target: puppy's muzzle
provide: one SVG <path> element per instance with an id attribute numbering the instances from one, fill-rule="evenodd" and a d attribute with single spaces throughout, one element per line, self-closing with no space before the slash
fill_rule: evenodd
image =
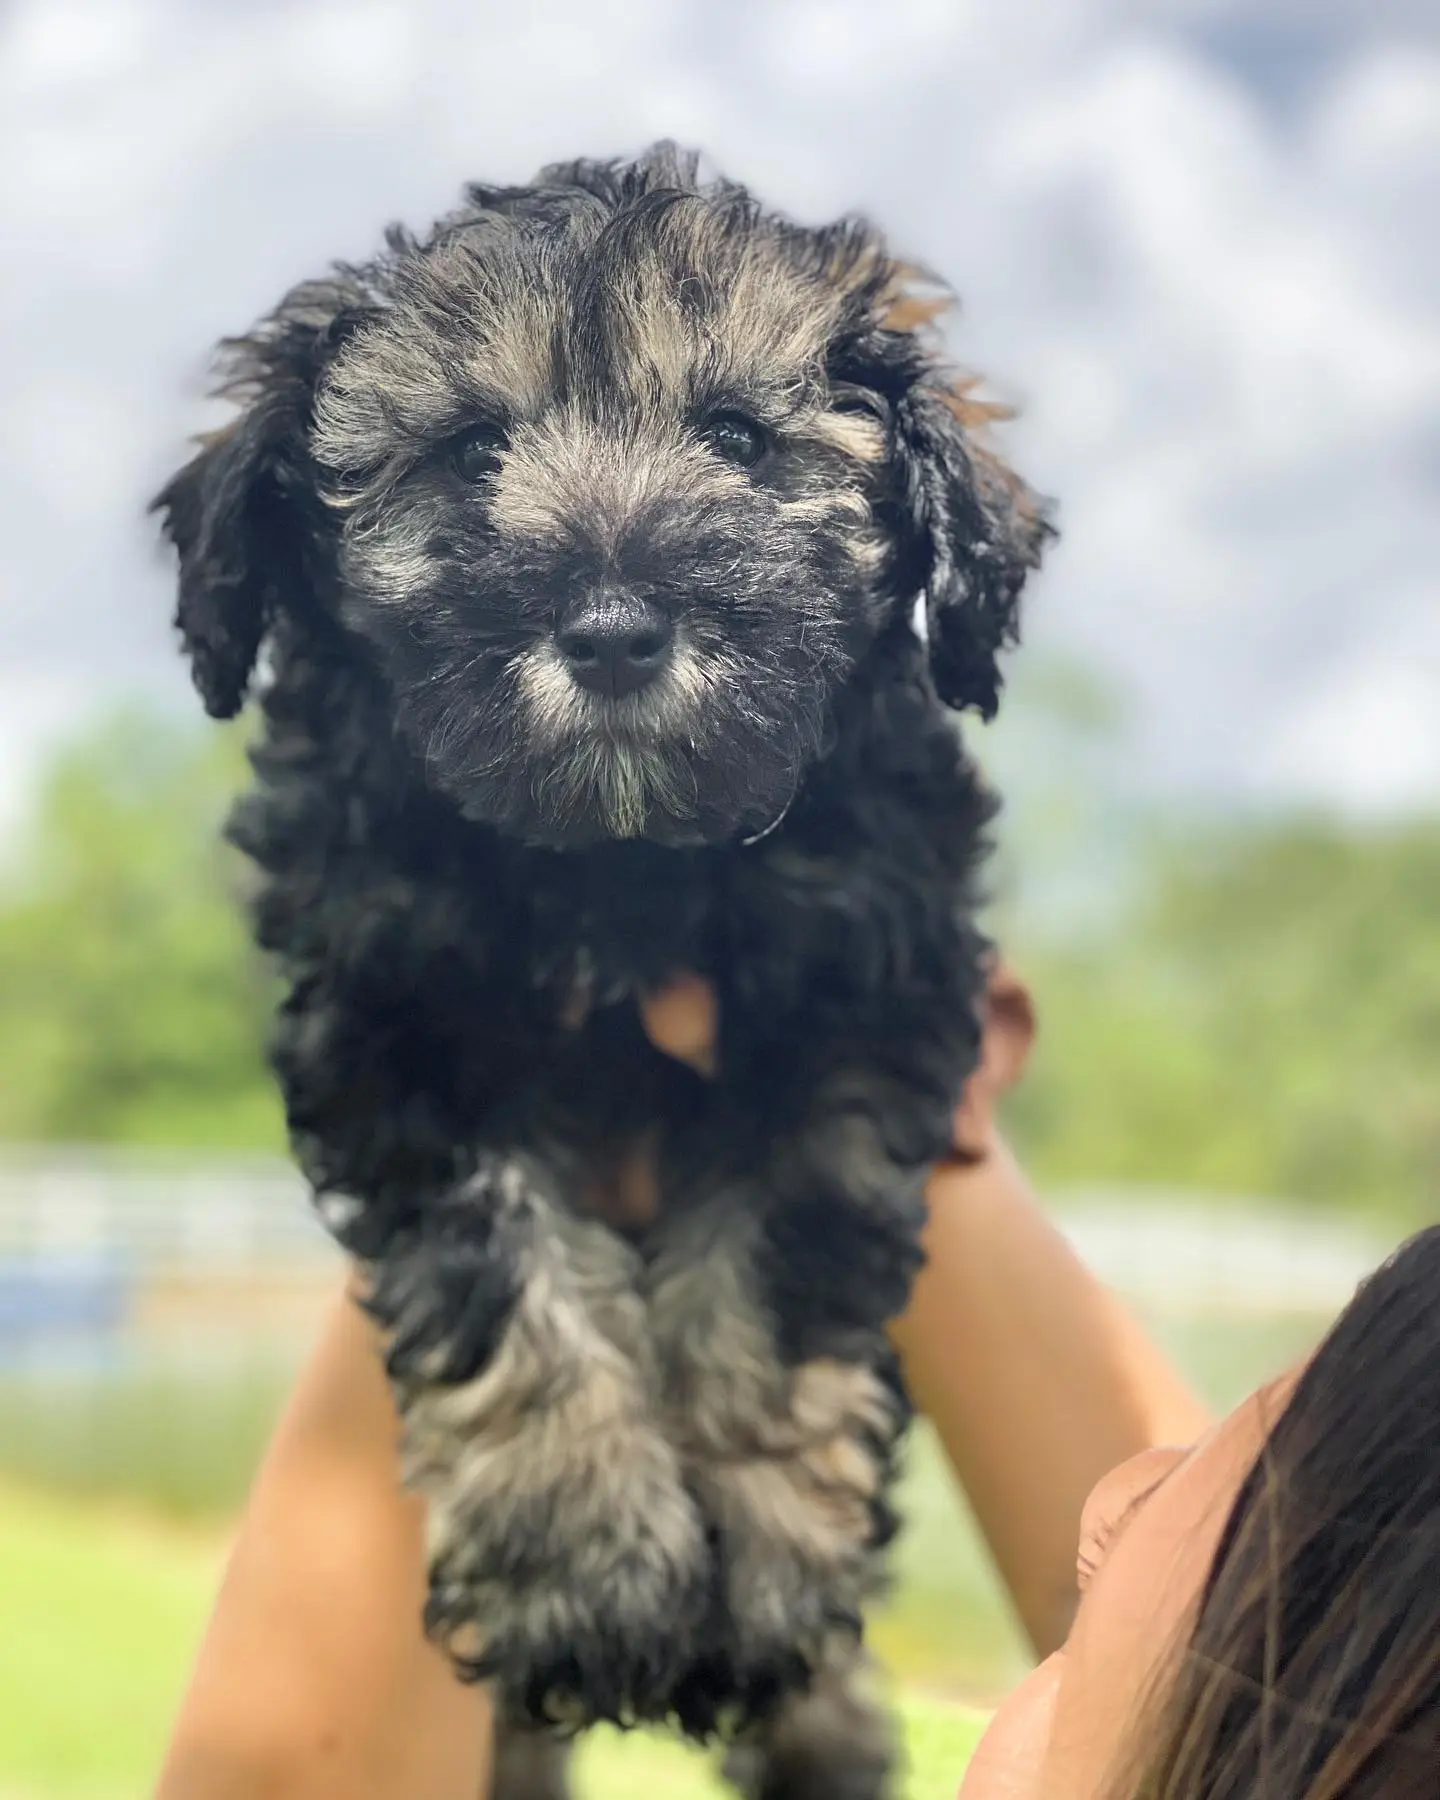
<path id="1" fill-rule="evenodd" d="M 556 645 L 573 680 L 586 691 L 616 700 L 640 690 L 660 675 L 671 657 L 675 627 L 657 603 L 620 588 L 603 588 L 588 595 L 571 608 L 556 634 Z"/>

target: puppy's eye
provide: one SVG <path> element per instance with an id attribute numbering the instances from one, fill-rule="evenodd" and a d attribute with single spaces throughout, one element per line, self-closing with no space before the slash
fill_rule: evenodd
<path id="1" fill-rule="evenodd" d="M 761 426 L 738 412 L 726 412 L 712 416 L 700 429 L 700 437 L 721 459 L 743 468 L 751 468 L 761 460 L 769 448 L 769 438 Z"/>
<path id="2" fill-rule="evenodd" d="M 497 426 L 487 424 L 473 427 L 450 441 L 449 459 L 453 468 L 466 482 L 478 482 L 498 472 L 507 442 L 504 432 Z"/>

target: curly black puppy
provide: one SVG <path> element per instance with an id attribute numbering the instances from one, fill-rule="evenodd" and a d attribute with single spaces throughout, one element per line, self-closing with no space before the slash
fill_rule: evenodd
<path id="1" fill-rule="evenodd" d="M 886 1500 L 907 1403 L 885 1340 L 921 1261 L 922 1188 L 976 1055 L 984 944 L 972 920 L 990 800 L 963 752 L 950 708 L 992 713 L 1021 588 L 1049 530 L 1042 507 L 979 440 L 989 414 L 943 366 L 926 328 L 940 309 L 865 222 L 800 228 L 664 144 L 633 162 L 555 166 L 526 188 L 470 187 L 464 207 L 419 239 L 392 228 L 383 256 L 294 289 L 248 336 L 229 342 L 223 390 L 241 409 L 157 499 L 180 560 L 178 626 L 209 712 L 235 715 L 265 651 L 258 777 L 230 831 L 259 868 L 256 933 L 288 980 L 274 1050 L 295 1148 L 331 1231 L 365 1268 L 404 1427 L 408 1473 L 429 1504 L 430 1632 L 525 1725 L 672 1718 L 695 1736 L 770 1720 L 747 1781 L 757 1793 L 880 1794 L 887 1778 L 873 1716 L 850 1689 L 862 1614 L 894 1524 Z M 720 994 L 719 1076 L 708 1084 L 651 1049 L 634 998 L 680 969 L 706 974 Z M 665 1201 L 657 1224 L 627 1234 L 585 1206 L 592 1177 L 642 1137 L 654 1146 Z M 517 1741 L 508 1752 L 529 1792 L 550 1791 L 547 1757 Z"/>

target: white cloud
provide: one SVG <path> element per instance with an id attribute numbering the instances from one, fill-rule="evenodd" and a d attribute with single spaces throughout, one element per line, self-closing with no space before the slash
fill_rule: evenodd
<path id="1" fill-rule="evenodd" d="M 1433 657 L 1421 660 L 1408 649 L 1382 651 L 1358 665 L 1335 668 L 1303 697 L 1264 747 L 1260 768 L 1276 786 L 1363 816 L 1391 813 L 1414 807 L 1434 809 L 1440 794 L 1440 645 Z M 1440 619 L 1440 585 L 1421 597 Z"/>
<path id="2" fill-rule="evenodd" d="M 75 95 L 93 91 L 98 83 L 139 77 L 163 25 L 166 8 L 137 0 L 113 0 L 101 8 L 89 0 L 48 0 L 48 4 L 15 7 L 5 36 L 7 89 L 18 96 L 41 91 L 56 95 Z"/>
<path id="3" fill-rule="evenodd" d="M 1189 0 L 1178 29 L 1133 0 L 891 0 L 730 0 L 617 0 L 601 9 L 563 0 L 523 8 L 449 0 L 308 0 L 226 7 L 165 0 L 13 0 L 0 49 L 0 230 L 12 251 L 0 301 L 9 404 L 0 431 L 0 662 L 8 687 L 70 694 L 47 718 L 136 681 L 183 693 L 167 631 L 168 581 L 146 546 L 138 512 L 198 415 L 193 386 L 209 343 L 334 255 L 362 255 L 391 216 L 424 222 L 472 175 L 518 180 L 555 156 L 627 150 L 662 132 L 697 141 L 776 202 L 811 216 L 863 204 L 960 286 L 967 300 L 955 348 L 1027 406 L 1012 439 L 1028 471 L 1062 498 L 1067 538 L 1036 596 L 1034 638 L 1073 647 L 1132 685 L 1141 703 L 1137 767 L 1163 791 L 1328 793 L 1345 805 L 1423 802 L 1429 765 L 1415 725 L 1344 730 L 1371 747 L 1364 782 L 1323 748 L 1392 677 L 1342 671 L 1409 667 L 1395 719 L 1440 716 L 1440 673 L 1403 649 L 1424 635 L 1430 570 L 1440 565 L 1440 332 L 1435 303 L 1440 162 L 1440 60 L 1406 35 L 1413 8 L 1310 4 L 1266 11 L 1272 30 L 1313 35 L 1318 74 L 1298 110 L 1278 111 L 1242 64 L 1253 15 L 1230 0 Z M 38 712 L 19 707 L 4 730 L 13 787 L 47 738 Z"/>
<path id="4" fill-rule="evenodd" d="M 1341 182 L 1355 177 L 1406 178 L 1419 168 L 1435 169 L 1434 159 L 1440 155 L 1440 52 L 1429 46 L 1401 46 L 1383 41 L 1365 50 L 1335 85 L 1318 113 L 1311 139 L 1318 154 Z"/>

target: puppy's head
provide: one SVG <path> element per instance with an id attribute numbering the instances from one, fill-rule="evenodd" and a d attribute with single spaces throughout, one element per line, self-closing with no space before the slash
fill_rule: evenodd
<path id="1" fill-rule="evenodd" d="M 716 842 L 762 829 L 783 810 L 824 741 L 831 701 L 884 629 L 924 600 L 933 677 L 945 702 L 992 712 L 1021 587 L 1048 530 L 1036 501 L 977 439 L 986 414 L 951 383 L 925 333 L 939 306 L 918 296 L 873 229 L 854 221 L 811 231 L 768 214 L 732 183 L 698 184 L 693 160 L 663 145 L 634 163 L 556 167 L 525 189 L 471 188 L 465 208 L 420 241 L 394 230 L 376 262 L 297 289 L 249 337 L 231 345 L 227 387 L 241 414 L 173 480 L 158 501 L 181 559 L 178 623 L 208 709 L 224 717 L 240 707 L 265 633 L 284 611 L 321 610 L 366 642 L 391 686 L 398 723 L 436 784 L 469 816 L 538 842 L 645 836 L 667 842 Z"/>

